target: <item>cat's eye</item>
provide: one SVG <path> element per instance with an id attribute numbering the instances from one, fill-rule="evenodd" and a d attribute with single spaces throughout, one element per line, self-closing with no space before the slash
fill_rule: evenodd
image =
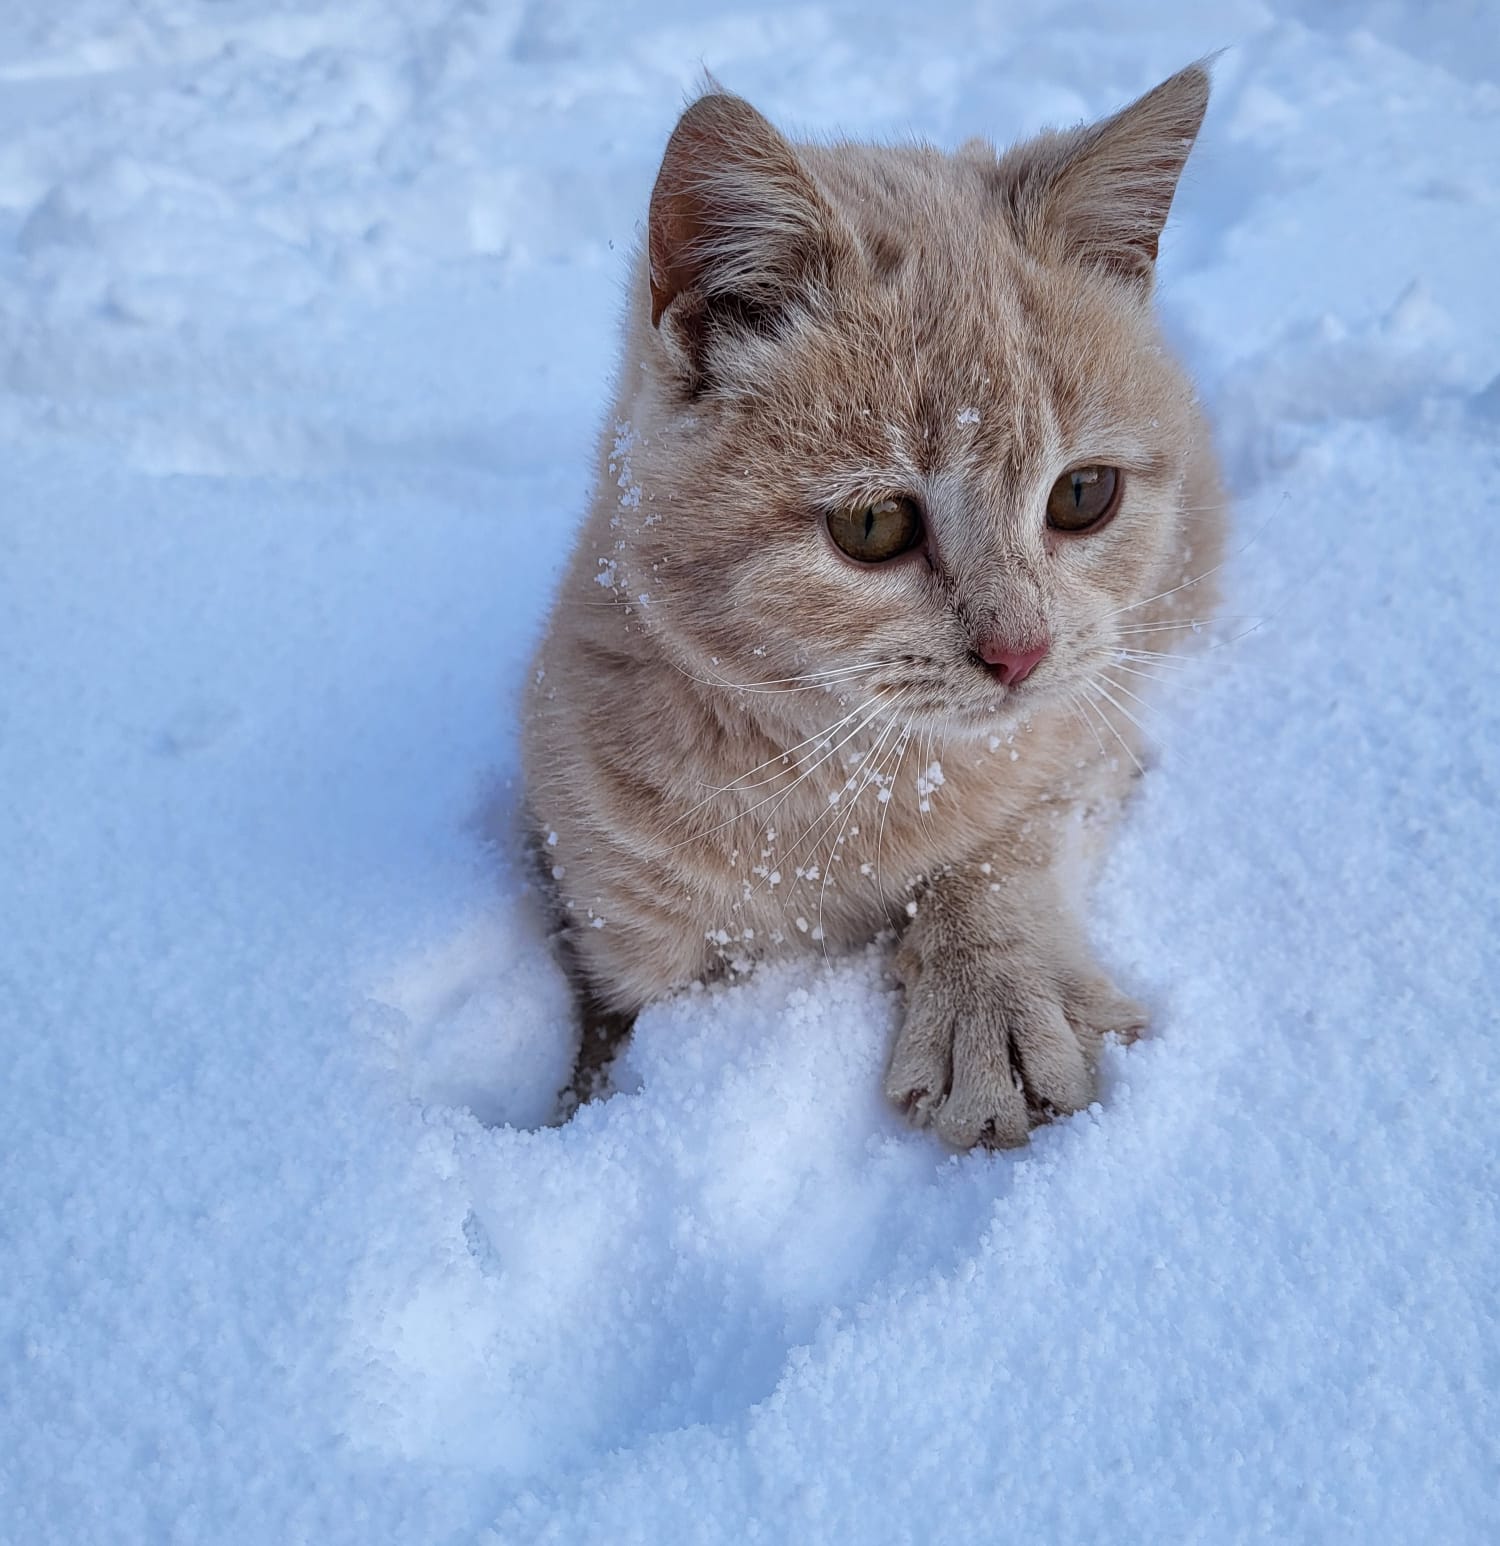
<path id="1" fill-rule="evenodd" d="M 894 496 L 866 505 L 850 506 L 830 513 L 827 519 L 829 533 L 836 545 L 851 558 L 868 563 L 879 563 L 896 557 L 914 547 L 921 540 L 923 529 L 922 517 L 915 502 L 903 496 Z"/>
<path id="2" fill-rule="evenodd" d="M 1089 465 L 1066 472 L 1056 480 L 1050 492 L 1047 505 L 1047 522 L 1054 529 L 1072 533 L 1083 532 L 1103 524 L 1115 511 L 1123 485 L 1123 478 L 1116 468 L 1101 465 Z"/>

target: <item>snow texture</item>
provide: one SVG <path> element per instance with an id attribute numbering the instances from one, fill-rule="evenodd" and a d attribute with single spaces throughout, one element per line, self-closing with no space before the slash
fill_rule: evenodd
<path id="1" fill-rule="evenodd" d="M 7 1543 L 1120 1541 L 1487 1542 L 1500 1538 L 1496 1000 L 1500 414 L 1500 32 L 1486 3 L 1307 0 L 739 5 L 326 0 L 6 0 L 0 30 L 0 1539 Z M 702 65 L 801 131 L 958 141 L 1094 116 L 1219 47 L 1214 105 L 1162 247 L 1161 302 L 1215 414 L 1239 501 L 1228 624 L 1149 711 L 1161 748 L 1094 899 L 1098 949 L 1156 1016 L 1149 1039 L 1109 1053 L 1100 1103 L 1014 1154 L 953 1157 L 900 1123 L 877 1093 L 898 1006 L 881 956 L 779 968 L 645 1013 L 616 1099 L 541 1127 L 570 1057 L 567 998 L 512 862 L 518 687 L 586 492 L 628 262 L 663 138 Z"/>

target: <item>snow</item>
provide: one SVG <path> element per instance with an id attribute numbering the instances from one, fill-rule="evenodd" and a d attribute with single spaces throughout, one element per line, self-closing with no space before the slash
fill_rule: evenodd
<path id="1" fill-rule="evenodd" d="M 1499 560 L 1489 527 L 1500 463 L 1500 40 L 1483 5 L 1156 0 L 1003 6 L 478 4 L 430 0 L 9 0 L 0 19 L 0 967 L 0 1539 L 8 1543 L 1059 1540 L 1492 1541 L 1500 1533 L 1496 1038 Z M 789 126 L 957 142 L 1105 112 L 1190 59 L 1222 47 L 1212 112 L 1163 244 L 1161 302 L 1217 419 L 1240 506 L 1226 626 L 1150 712 L 1161 746 L 1094 899 L 1093 936 L 1124 985 L 1153 1005 L 1153 1034 L 1108 1054 L 1100 1103 L 1014 1154 L 950 1156 L 885 1109 L 878 1080 L 898 1006 L 881 956 L 772 969 L 644 1014 L 613 1100 L 542 1127 L 570 1060 L 567 999 L 514 862 L 517 693 L 593 467 L 629 250 L 670 121 L 703 65 Z"/>

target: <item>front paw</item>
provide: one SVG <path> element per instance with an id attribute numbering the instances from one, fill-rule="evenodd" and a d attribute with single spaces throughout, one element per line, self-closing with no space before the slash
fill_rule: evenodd
<path id="1" fill-rule="evenodd" d="M 1088 1105 L 1094 1095 L 1094 1067 L 1102 1036 L 1110 1031 L 1132 1039 L 1147 1023 L 1143 1009 L 1092 971 L 1060 972 L 1048 963 L 996 950 L 923 961 L 903 952 L 902 972 L 907 984 L 907 1012 L 886 1077 L 886 1093 L 918 1125 L 931 1125 L 942 1139 L 960 1150 L 977 1145 L 1012 1147 L 1026 1143 L 1031 1126 L 1053 1115 L 1071 1113 Z"/>

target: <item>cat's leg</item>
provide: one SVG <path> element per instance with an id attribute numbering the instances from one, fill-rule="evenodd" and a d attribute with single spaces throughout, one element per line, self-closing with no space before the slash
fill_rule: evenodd
<path id="1" fill-rule="evenodd" d="M 689 982 L 707 977 L 711 970 L 699 929 L 678 919 L 669 909 L 636 901 L 631 918 L 625 898 L 600 890 L 597 897 L 602 909 L 580 925 L 559 902 L 560 923 L 551 940 L 557 957 L 572 985 L 579 1041 L 569 1082 L 558 1094 L 555 1122 L 564 1123 L 583 1105 L 611 1094 L 613 1064 L 630 1037 L 639 1009 Z M 594 917 L 605 921 L 604 928 L 594 926 Z"/>
<path id="2" fill-rule="evenodd" d="M 1053 873 L 1043 871 L 1000 872 L 994 865 L 977 863 L 953 867 L 927 884 L 902 942 L 897 964 L 906 986 L 906 1020 L 896 1042 L 886 1081 L 887 1094 L 920 1125 L 929 1125 L 954 1147 L 1022 1145 L 1033 1123 L 1086 1106 L 1093 1097 L 1095 1060 L 1104 1033 L 1133 1036 L 1147 1023 L 1143 1008 L 1114 988 L 1090 958 L 1078 924 Z"/>
<path id="3" fill-rule="evenodd" d="M 550 941 L 555 957 L 569 979 L 579 1039 L 568 1081 L 558 1092 L 550 1125 L 561 1125 L 570 1120 L 579 1107 L 610 1093 L 610 1074 L 614 1061 L 633 1030 L 634 1014 L 609 1009 L 603 1005 L 586 978 L 572 932 L 564 925 L 555 930 Z"/>
<path id="4" fill-rule="evenodd" d="M 567 1122 L 580 1106 L 611 1094 L 613 1065 L 634 1027 L 634 1015 L 602 1009 L 592 995 L 582 992 L 578 996 L 579 1044 L 569 1082 L 558 1094 L 557 1122 Z"/>

